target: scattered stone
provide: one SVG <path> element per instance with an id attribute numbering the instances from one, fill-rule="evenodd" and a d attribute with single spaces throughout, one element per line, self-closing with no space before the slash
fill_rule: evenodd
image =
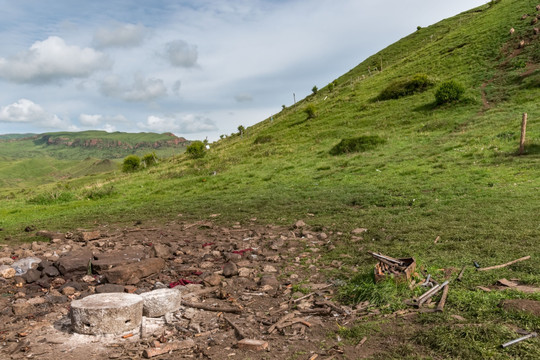
<path id="1" fill-rule="evenodd" d="M 138 262 L 146 257 L 144 251 L 136 249 L 123 249 L 125 250 L 107 252 L 105 253 L 94 254 L 95 260 L 92 261 L 92 269 L 99 273 L 108 270 L 112 269 L 113 267 Z"/>
<path id="2" fill-rule="evenodd" d="M 196 345 L 192 338 L 180 341 L 175 341 L 164 344 L 159 344 L 157 347 L 145 349 L 142 355 L 146 358 L 150 358 L 156 356 L 162 355 L 173 351 L 194 348 Z"/>
<path id="3" fill-rule="evenodd" d="M 136 263 L 129 264 L 116 267 L 106 272 L 106 276 L 109 283 L 123 284 L 127 284 L 131 285 L 136 284 L 140 281 L 140 279 L 159 272 L 165 267 L 165 260 L 158 258 L 149 258 Z"/>
<path id="4" fill-rule="evenodd" d="M 16 276 L 15 279 L 15 286 L 17 287 L 21 287 L 25 285 L 26 283 L 26 281 L 20 276 Z"/>
<path id="5" fill-rule="evenodd" d="M 243 268 L 238 269 L 238 276 L 243 278 L 248 277 L 252 274 L 253 270 L 245 267 L 241 267 Z"/>
<path id="6" fill-rule="evenodd" d="M 43 288 L 49 288 L 50 286 L 50 279 L 47 275 L 43 276 L 38 280 L 37 280 L 35 284 L 36 284 Z"/>
<path id="7" fill-rule="evenodd" d="M 209 269 L 213 267 L 214 267 L 214 263 L 209 261 L 205 261 L 200 264 L 200 268 L 203 269 Z"/>
<path id="8" fill-rule="evenodd" d="M 36 297 L 28 300 L 27 303 L 33 305 L 38 305 L 46 303 L 46 300 L 42 297 Z"/>
<path id="9" fill-rule="evenodd" d="M 159 289 L 153 291 L 141 294 L 144 302 L 143 305 L 143 315 L 149 317 L 159 317 L 169 313 L 174 312 L 181 308 L 182 304 L 181 303 L 182 299 L 181 292 L 173 289 Z"/>
<path id="10" fill-rule="evenodd" d="M 277 273 L 277 269 L 273 266 L 269 265 L 265 265 L 263 268 L 263 272 L 266 273 Z"/>
<path id="11" fill-rule="evenodd" d="M 263 287 L 268 285 L 273 287 L 276 288 L 279 286 L 279 283 L 276 277 L 272 275 L 264 275 L 260 280 L 259 285 Z"/>
<path id="12" fill-rule="evenodd" d="M 223 280 L 223 277 L 217 274 L 211 274 L 203 279 L 204 283 L 209 285 L 210 286 L 216 286 L 220 285 L 222 280 Z"/>
<path id="13" fill-rule="evenodd" d="M 306 226 L 306 223 L 302 220 L 298 220 L 294 225 L 295 228 L 302 228 Z"/>
<path id="14" fill-rule="evenodd" d="M 322 232 L 323 233 L 319 233 L 317 236 L 319 240 L 325 240 L 329 237 L 328 236 L 326 233 Z"/>
<path id="15" fill-rule="evenodd" d="M 56 288 L 61 286 L 65 284 L 66 282 L 66 280 L 62 278 L 58 277 L 60 278 L 54 278 L 56 279 L 52 280 L 51 285 Z"/>
<path id="16" fill-rule="evenodd" d="M 45 296 L 46 301 L 50 303 L 51 304 L 63 304 L 68 302 L 69 300 L 67 296 L 63 295 L 57 295 L 49 294 Z"/>
<path id="17" fill-rule="evenodd" d="M 540 33 L 540 29 L 538 28 L 534 28 L 533 30 L 535 35 L 539 35 Z"/>
<path id="18" fill-rule="evenodd" d="M 152 250 L 154 257 L 156 257 L 164 259 L 169 259 L 172 253 L 170 247 L 164 244 L 163 244 L 158 243 L 153 245 Z"/>
<path id="19" fill-rule="evenodd" d="M 12 258 L 8 257 L 1 257 L 0 260 L 0 265 L 12 265 L 14 261 Z"/>
<path id="20" fill-rule="evenodd" d="M 123 293 L 124 291 L 124 287 L 123 285 L 109 284 L 101 284 L 103 285 L 98 285 L 95 289 L 96 294 L 97 293 Z"/>
<path id="21" fill-rule="evenodd" d="M 227 277 L 231 277 L 237 275 L 238 275 L 239 271 L 237 266 L 236 264 L 232 262 L 229 262 L 225 264 L 223 270 L 223 276 Z"/>
<path id="22" fill-rule="evenodd" d="M 352 231 L 351 233 L 355 235 L 358 235 L 368 231 L 368 229 L 366 228 L 357 228 L 353 230 Z"/>
<path id="23" fill-rule="evenodd" d="M 239 349 L 257 351 L 261 351 L 267 349 L 269 345 L 267 341 L 250 339 L 241 339 L 237 344 L 237 345 Z"/>
<path id="24" fill-rule="evenodd" d="M 64 275 L 75 273 L 86 273 L 88 270 L 88 266 L 90 262 L 93 258 L 93 253 L 89 250 L 80 251 L 70 252 L 63 256 L 57 261 L 56 265 L 61 274 Z"/>
<path id="25" fill-rule="evenodd" d="M 94 276 L 90 275 L 86 275 L 82 277 L 81 280 L 82 281 L 86 283 L 91 283 L 95 281 L 95 280 Z"/>
<path id="26" fill-rule="evenodd" d="M 34 308 L 34 306 L 26 301 L 24 302 L 17 302 L 12 305 L 12 310 L 14 314 L 14 315 L 21 316 L 27 315 L 33 312 Z"/>
<path id="27" fill-rule="evenodd" d="M 131 294 L 136 292 L 137 291 L 137 287 L 130 285 L 126 285 L 125 287 L 124 285 L 124 290 L 126 293 L 130 293 Z"/>
<path id="28" fill-rule="evenodd" d="M 70 286 L 67 286 L 62 289 L 62 294 L 66 296 L 70 296 L 76 293 L 76 289 Z"/>
<path id="29" fill-rule="evenodd" d="M 133 330 L 139 327 L 142 321 L 143 303 L 143 299 L 140 295 L 121 293 L 111 293 L 109 294 L 97 294 L 88 296 L 80 300 L 74 300 L 71 305 L 70 317 L 74 331 L 78 333 L 91 335 L 112 334 L 119 334 Z"/>
<path id="30" fill-rule="evenodd" d="M 41 278 L 41 271 L 34 269 L 29 269 L 26 273 L 21 276 L 25 279 L 25 281 L 28 283 L 33 283 L 37 281 Z"/>
<path id="31" fill-rule="evenodd" d="M 13 268 L 7 265 L 1 265 L 0 268 L 0 277 L 7 279 L 13 278 L 16 274 L 16 270 Z"/>
<path id="32" fill-rule="evenodd" d="M 96 240 L 102 237 L 99 231 L 80 231 L 74 239 L 81 242 L 85 242 L 95 240 Z"/>
<path id="33" fill-rule="evenodd" d="M 527 14 L 523 14 L 521 18 L 521 20 L 523 20 L 527 19 L 529 15 Z"/>

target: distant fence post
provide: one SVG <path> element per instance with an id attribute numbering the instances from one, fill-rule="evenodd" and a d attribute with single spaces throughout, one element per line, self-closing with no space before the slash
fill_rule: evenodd
<path id="1" fill-rule="evenodd" d="M 521 131 L 520 144 L 519 151 L 519 155 L 522 155 L 524 152 L 524 146 L 526 135 L 527 117 L 528 117 L 527 113 L 524 113 L 522 119 Z"/>

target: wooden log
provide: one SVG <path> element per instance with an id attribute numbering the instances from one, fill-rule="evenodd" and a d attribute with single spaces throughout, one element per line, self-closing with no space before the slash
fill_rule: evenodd
<path id="1" fill-rule="evenodd" d="M 168 343 L 156 348 L 151 348 L 144 350 L 143 355 L 145 358 L 149 358 L 160 355 L 168 353 L 172 351 L 187 349 L 195 347 L 195 342 L 191 339 L 187 339 L 187 340 L 175 342 Z"/>
<path id="2" fill-rule="evenodd" d="M 240 313 L 241 309 L 237 308 L 227 307 L 216 307 L 204 304 L 190 302 L 183 300 L 182 299 L 181 304 L 184 306 L 195 308 L 203 310 L 218 312 L 233 313 Z"/>
<path id="3" fill-rule="evenodd" d="M 524 152 L 524 147 L 526 135 L 527 117 L 528 116 L 527 113 L 524 113 L 522 119 L 521 131 L 520 144 L 519 151 L 519 155 L 522 155 Z"/>
<path id="4" fill-rule="evenodd" d="M 490 270 L 497 269 L 509 266 L 515 263 L 527 260 L 531 258 L 531 256 L 526 256 L 509 262 L 504 264 L 488 267 L 482 268 L 478 268 L 477 271 L 485 271 Z"/>
<path id="5" fill-rule="evenodd" d="M 466 267 L 466 266 L 467 265 L 463 266 L 457 278 L 455 279 L 458 281 L 462 281 L 462 277 L 463 277 Z"/>
<path id="6" fill-rule="evenodd" d="M 444 286 L 442 295 L 440 300 L 436 308 L 437 312 L 443 312 L 446 301 L 448 294 L 449 290 L 449 286 L 448 284 Z"/>

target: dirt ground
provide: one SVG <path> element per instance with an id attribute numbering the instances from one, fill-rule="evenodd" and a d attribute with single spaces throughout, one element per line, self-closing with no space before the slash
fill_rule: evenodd
<path id="1" fill-rule="evenodd" d="M 194 341 L 185 349 L 174 350 L 151 358 L 160 359 L 199 358 L 204 359 L 351 359 L 370 357 L 379 352 L 393 348 L 406 341 L 416 314 L 405 311 L 383 317 L 365 303 L 352 308 L 339 304 L 335 298 L 336 286 L 322 275 L 324 266 L 340 267 L 339 262 L 328 265 L 322 265 L 320 252 L 343 234 L 312 230 L 301 221 L 289 227 L 250 225 L 219 226 L 208 220 L 191 223 L 174 222 L 163 227 L 148 227 L 141 224 L 122 229 L 103 226 L 90 232 L 76 231 L 66 234 L 41 232 L 52 241 L 0 247 L 0 258 L 7 262 L 32 256 L 40 257 L 49 268 L 34 271 L 34 278 L 17 276 L 6 279 L 0 278 L 0 357 L 7 359 L 37 358 L 42 359 L 126 359 L 143 358 L 145 350 L 158 348 L 190 339 Z M 124 334 L 95 336 L 73 333 L 69 314 L 71 301 L 99 292 L 118 291 L 141 293 L 164 287 L 179 288 L 186 303 L 178 311 L 160 318 L 146 318 L 143 329 L 138 328 Z M 164 267 L 143 278 L 131 278 L 113 289 L 105 286 L 108 271 L 101 269 L 80 269 L 55 276 L 44 275 L 46 271 L 55 273 L 50 264 L 60 269 L 61 259 L 77 261 L 77 254 L 91 251 L 95 259 L 104 254 L 112 255 L 130 250 L 147 258 L 157 257 L 166 260 Z M 360 344 L 351 344 L 338 336 L 338 327 L 352 325 L 357 319 L 382 319 L 385 336 L 376 332 Z M 244 349 L 238 344 L 241 338 L 260 340 L 265 350 Z M 206 310 L 193 307 L 187 304 L 203 306 Z"/>

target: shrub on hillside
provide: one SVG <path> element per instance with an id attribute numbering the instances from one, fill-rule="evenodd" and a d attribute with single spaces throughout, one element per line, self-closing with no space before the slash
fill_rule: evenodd
<path id="1" fill-rule="evenodd" d="M 122 166 L 122 171 L 125 172 L 133 172 L 139 169 L 141 165 L 141 160 L 138 156 L 134 155 L 128 155 L 124 160 Z"/>
<path id="2" fill-rule="evenodd" d="M 307 119 L 311 119 L 316 117 L 316 109 L 314 105 L 312 104 L 310 104 L 305 107 L 307 108 L 304 108 L 304 112 L 307 116 Z"/>
<path id="3" fill-rule="evenodd" d="M 440 85 L 435 94 L 436 103 L 440 105 L 442 104 L 454 102 L 460 100 L 465 91 L 464 86 L 460 83 L 454 80 L 450 80 L 445 82 Z"/>
<path id="4" fill-rule="evenodd" d="M 156 165 L 158 161 L 158 159 L 155 153 L 147 153 L 149 154 L 145 154 L 142 159 L 142 163 L 143 163 L 145 167 L 150 167 Z"/>
<path id="5" fill-rule="evenodd" d="M 425 91 L 435 84 L 433 82 L 426 74 L 417 74 L 410 78 L 403 80 L 396 81 L 392 83 L 379 94 L 376 100 L 385 100 L 396 99 Z"/>
<path id="6" fill-rule="evenodd" d="M 312 89 L 313 94 L 317 94 L 318 90 L 318 87 L 316 86 L 315 85 Z"/>
<path id="7" fill-rule="evenodd" d="M 385 140 L 380 137 L 375 135 L 376 136 L 362 136 L 354 138 L 349 138 L 343 139 L 329 151 L 331 155 L 339 155 L 349 153 L 366 151 L 386 142 Z"/>
<path id="8" fill-rule="evenodd" d="M 269 135 L 260 135 L 254 140 L 254 144 L 262 144 L 271 142 L 273 139 L 273 137 Z"/>
<path id="9" fill-rule="evenodd" d="M 200 158 L 201 158 L 205 155 L 206 151 L 205 144 L 201 141 L 196 141 L 192 142 L 186 149 L 186 153 L 191 157 L 195 159 Z"/>

